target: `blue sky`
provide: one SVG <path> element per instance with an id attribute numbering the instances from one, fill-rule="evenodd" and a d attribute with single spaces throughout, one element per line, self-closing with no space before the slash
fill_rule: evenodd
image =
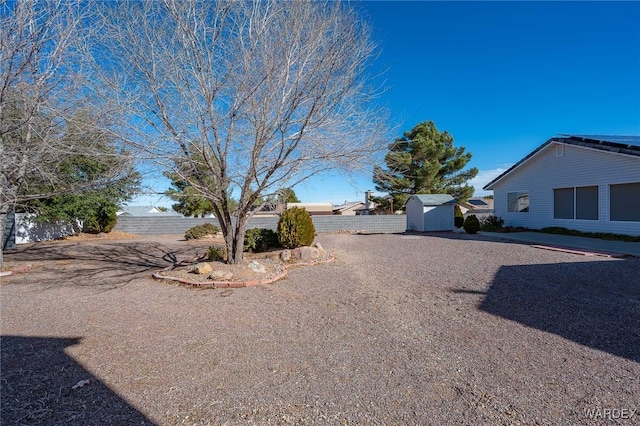
<path id="1" fill-rule="evenodd" d="M 364 16 L 373 26 L 374 38 L 382 49 L 373 69 L 386 69 L 384 76 L 386 90 L 381 100 L 390 111 L 391 125 L 397 129 L 397 135 L 423 121 L 433 120 L 440 131 L 447 130 L 453 135 L 456 146 L 463 146 L 474 155 L 470 164 L 481 171 L 473 182 L 477 195 L 483 195 L 482 186 L 551 137 L 560 133 L 581 134 L 640 135 L 640 2 L 402 2 L 370 1 L 359 5 Z M 333 175 L 320 176 L 294 189 L 302 201 L 338 203 L 363 199 L 365 190 L 374 189 L 370 172 L 351 178 Z M 128 204 L 171 205 L 170 200 L 142 197 Z"/>

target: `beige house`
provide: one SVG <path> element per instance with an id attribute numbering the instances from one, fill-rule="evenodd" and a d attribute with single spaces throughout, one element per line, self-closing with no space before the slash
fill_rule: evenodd
<path id="1" fill-rule="evenodd" d="M 253 217 L 272 217 L 279 216 L 285 209 L 296 207 L 301 208 L 305 208 L 308 213 L 312 216 L 325 215 L 333 215 L 333 205 L 330 203 L 316 202 L 318 203 L 289 203 L 273 205 L 265 205 L 253 213 Z"/>
<path id="2" fill-rule="evenodd" d="M 366 211 L 366 207 L 365 202 L 360 201 L 352 202 L 345 201 L 345 203 L 341 205 L 337 205 L 333 206 L 333 214 L 338 215 L 351 216 L 360 215 L 364 215 Z M 370 200 L 369 205 L 370 212 L 373 212 L 377 208 L 378 204 L 371 201 Z"/>

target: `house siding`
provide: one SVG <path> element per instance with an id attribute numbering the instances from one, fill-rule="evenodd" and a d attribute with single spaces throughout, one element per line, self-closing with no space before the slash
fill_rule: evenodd
<path id="1" fill-rule="evenodd" d="M 493 185 L 495 215 L 503 218 L 506 226 L 519 226 L 535 229 L 555 226 L 568 228 L 586 232 L 603 232 L 633 235 L 640 235 L 640 222 L 624 222 L 610 221 L 609 204 L 609 185 L 614 184 L 640 182 L 640 157 L 619 154 L 571 145 L 552 143 L 526 162 Z M 554 219 L 554 188 L 581 187 L 598 185 L 598 220 Z M 516 191 L 520 192 L 529 191 L 530 207 L 529 212 L 516 213 L 507 211 L 507 193 Z M 563 146 L 562 150 L 555 151 L 557 146 Z M 640 199 L 637 206 L 640 208 Z"/>

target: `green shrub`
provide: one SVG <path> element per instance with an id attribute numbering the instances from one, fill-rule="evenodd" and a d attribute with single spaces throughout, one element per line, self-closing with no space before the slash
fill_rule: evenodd
<path id="1" fill-rule="evenodd" d="M 464 221 L 463 227 L 467 233 L 472 234 L 473 234 L 477 233 L 480 229 L 480 225 L 479 221 L 475 215 L 469 215 Z"/>
<path id="2" fill-rule="evenodd" d="M 227 255 L 226 247 L 222 246 L 210 246 L 207 250 L 207 252 L 206 256 L 208 261 L 219 261 L 221 262 L 226 261 Z"/>
<path id="3" fill-rule="evenodd" d="M 258 252 L 263 252 L 275 247 L 279 246 L 277 234 L 273 230 L 264 228 L 252 228 L 247 230 L 244 242 L 244 251 L 257 253 Z"/>
<path id="4" fill-rule="evenodd" d="M 464 217 L 461 209 L 459 205 L 455 205 L 454 208 L 454 224 L 456 228 L 459 228 L 463 226 L 464 221 Z"/>
<path id="5" fill-rule="evenodd" d="M 480 223 L 480 230 L 490 232 L 497 232 L 502 230 L 504 225 L 504 220 L 500 217 L 494 215 L 490 215 L 482 219 Z"/>
<path id="6" fill-rule="evenodd" d="M 307 211 L 303 208 L 294 207 L 286 210 L 282 213 L 278 222 L 277 231 L 278 242 L 284 247 L 289 249 L 298 247 L 312 245 L 315 234 L 315 228 L 311 217 Z"/>
<path id="7" fill-rule="evenodd" d="M 217 226 L 210 223 L 203 223 L 205 224 L 195 226 L 191 228 L 185 232 L 185 240 L 197 239 L 202 238 L 208 235 L 213 235 L 217 234 L 220 230 Z"/>
<path id="8" fill-rule="evenodd" d="M 640 242 L 640 236 L 634 236 L 622 234 L 618 234 L 594 232 L 585 232 L 566 228 L 562 227 L 548 227 L 537 230 L 539 232 L 553 234 L 576 236 L 579 236 L 591 238 L 596 238 L 606 240 L 620 241 L 633 242 Z"/>
<path id="9" fill-rule="evenodd" d="M 101 205 L 95 215 L 85 218 L 83 225 L 83 232 L 96 234 L 102 232 L 106 233 L 110 232 L 117 223 L 116 206 L 114 205 Z"/>

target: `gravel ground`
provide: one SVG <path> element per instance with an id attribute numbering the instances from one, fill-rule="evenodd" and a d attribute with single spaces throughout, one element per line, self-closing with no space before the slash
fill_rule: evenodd
<path id="1" fill-rule="evenodd" d="M 412 235 L 338 235 L 318 236 L 318 241 L 337 258 L 333 263 L 290 270 L 287 278 L 274 284 L 240 289 L 198 290 L 152 281 L 150 274 L 182 256 L 193 256 L 193 246 L 168 239 L 157 239 L 36 245 L 5 257 L 9 262 L 34 264 L 32 271 L 1 279 L 2 424 L 165 425 L 270 424 L 560 425 L 639 424 L 640 416 L 640 259 L 608 259 L 535 249 L 527 245 L 492 241 L 484 237 L 452 234 Z M 71 388 L 86 378 L 90 384 Z"/>

